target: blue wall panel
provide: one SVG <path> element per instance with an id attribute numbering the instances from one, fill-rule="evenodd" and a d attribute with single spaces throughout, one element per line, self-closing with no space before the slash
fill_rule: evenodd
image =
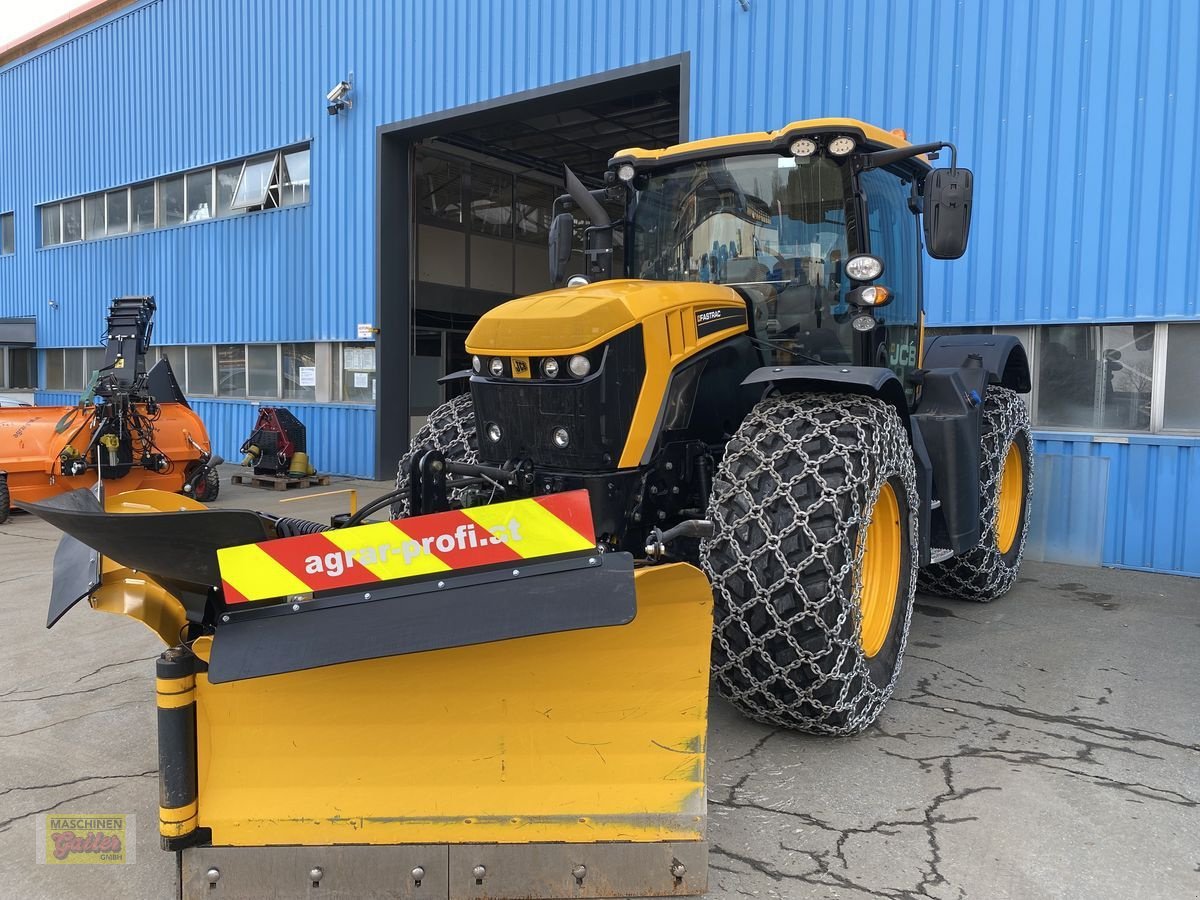
<path id="1" fill-rule="evenodd" d="M 111 292 L 154 291 L 164 303 L 163 342 L 218 341 L 236 323 L 241 340 L 353 338 L 355 324 L 373 318 L 375 127 L 384 124 L 682 52 L 691 56 L 690 112 L 692 136 L 770 128 L 796 118 L 844 114 L 907 130 L 914 140 L 951 137 L 978 176 L 973 247 L 961 263 L 929 263 L 928 302 L 931 325 L 1196 317 L 1198 294 L 1178 287 L 1200 279 L 1199 169 L 1190 163 L 1200 124 L 1200 57 L 1188 50 L 1200 36 L 1200 5 L 1179 0 L 997 0 L 983 4 L 946 0 L 754 1 L 746 13 L 735 0 L 532 0 L 408 2 L 309 0 L 251 3 L 232 0 L 150 0 L 0 71 L 0 210 L 17 210 L 19 253 L 0 260 L 0 314 L 36 314 L 42 345 L 73 344 L 94 331 L 91 316 Z M 305 140 L 313 140 L 313 203 L 307 212 L 180 228 L 178 234 L 140 235 L 102 245 L 36 251 L 34 205 Z M 325 113 L 325 89 L 353 69 L 355 109 L 334 118 Z M 70 302 L 50 312 L 47 299 Z"/>
<path id="2" fill-rule="evenodd" d="M 1079 457 L 1103 457 L 1109 460 L 1107 485 L 1088 479 L 1068 478 L 1049 483 L 1039 479 L 1036 489 L 1054 491 L 1054 497 L 1041 499 L 1049 509 L 1072 509 L 1076 515 L 1101 512 L 1107 507 L 1102 563 L 1200 576 L 1200 532 L 1196 531 L 1194 510 L 1200 508 L 1200 439 L 1128 437 L 1128 442 L 1095 441 L 1089 436 L 1040 432 L 1035 435 L 1035 453 Z M 1104 492 L 1103 503 L 1098 502 L 1098 493 Z"/>
<path id="3" fill-rule="evenodd" d="M 308 450 L 311 462 L 320 472 L 330 474 L 361 474 L 373 471 L 375 426 L 373 409 L 360 406 L 331 404 L 279 403 L 290 410 L 306 427 Z M 239 448 L 250 434 L 257 419 L 259 404 L 248 401 L 191 399 L 190 404 L 204 422 L 214 451 L 231 463 L 241 462 Z M 43 392 L 35 394 L 38 405 L 74 405 L 79 399 L 79 393 Z"/>
<path id="4" fill-rule="evenodd" d="M 1200 4 L 1183 0 L 843 0 L 749 0 L 666 0 L 147 0 L 0 70 L 0 211 L 16 210 L 18 253 L 0 259 L 0 315 L 36 315 L 40 346 L 82 345 L 94 339 L 111 295 L 151 292 L 159 299 L 158 343 L 354 339 L 356 324 L 374 319 L 376 127 L 669 55 L 688 53 L 690 136 L 773 128 L 796 118 L 843 114 L 907 130 L 912 140 L 953 139 L 977 177 L 972 246 L 962 261 L 927 263 L 929 324 L 1027 324 L 1048 322 L 1197 319 L 1200 301 L 1200 168 L 1193 164 L 1200 126 Z M 69 247 L 36 250 L 36 205 L 307 140 L 312 144 L 312 201 L 310 206 Z M 1200 550 L 1184 526 L 1184 499 L 1200 500 L 1200 449 L 1166 439 L 1121 445 L 1057 438 L 1042 444 L 1044 453 L 1109 456 L 1107 562 L 1200 573 Z M 314 409 L 309 427 L 335 471 L 370 472 L 371 410 Z M 243 438 L 253 404 L 200 401 L 223 451 Z M 325 114 L 325 90 L 353 70 L 355 108 L 334 118 Z M 363 438 L 343 441 L 341 427 Z"/>

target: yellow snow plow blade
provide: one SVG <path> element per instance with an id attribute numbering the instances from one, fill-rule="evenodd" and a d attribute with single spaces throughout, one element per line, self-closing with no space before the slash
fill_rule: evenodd
<path id="1" fill-rule="evenodd" d="M 689 565 L 673 564 L 636 571 L 637 615 L 629 625 L 577 630 L 357 662 L 217 684 L 197 673 L 195 685 L 199 826 L 211 829 L 213 846 L 695 841 L 703 840 L 705 821 L 705 750 L 711 631 L 711 589 L 701 573 Z M 204 657 L 204 637 L 193 648 Z"/>

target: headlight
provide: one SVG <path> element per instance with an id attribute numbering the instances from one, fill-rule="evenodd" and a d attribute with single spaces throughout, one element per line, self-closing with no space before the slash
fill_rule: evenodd
<path id="1" fill-rule="evenodd" d="M 486 427 L 486 433 L 489 440 L 494 443 L 498 443 L 503 435 L 499 425 L 495 423 L 489 423 Z"/>
<path id="2" fill-rule="evenodd" d="M 559 364 L 557 360 L 551 357 L 544 360 L 542 364 L 542 371 L 545 377 L 553 379 L 559 374 Z"/>
<path id="3" fill-rule="evenodd" d="M 552 437 L 554 444 L 559 448 L 566 448 L 569 443 L 569 432 L 564 428 L 561 427 L 554 430 Z"/>
<path id="4" fill-rule="evenodd" d="M 575 355 L 570 358 L 568 366 L 570 371 L 575 377 L 582 378 L 590 374 L 591 366 L 590 360 L 586 356 L 580 355 Z"/>
<path id="5" fill-rule="evenodd" d="M 853 138 L 846 136 L 838 136 L 831 140 L 828 145 L 828 150 L 831 155 L 841 157 L 848 155 L 855 149 L 856 144 Z"/>
<path id="6" fill-rule="evenodd" d="M 472 368 L 475 373 L 480 373 L 482 369 L 482 365 L 480 357 L 477 355 L 472 356 Z"/>
<path id="7" fill-rule="evenodd" d="M 852 257 L 845 263 L 844 270 L 851 280 L 863 282 L 872 281 L 880 277 L 884 269 L 884 264 L 879 258 L 866 254 L 860 254 Z"/>
<path id="8" fill-rule="evenodd" d="M 792 142 L 789 149 L 793 156 L 798 157 L 808 157 L 814 154 L 816 150 L 816 144 L 812 139 L 806 138 L 799 138 Z"/>
<path id="9" fill-rule="evenodd" d="M 504 370 L 504 364 L 502 358 L 496 357 L 490 361 L 489 368 L 492 375 L 498 377 L 502 375 Z"/>
<path id="10" fill-rule="evenodd" d="M 635 170 L 633 164 L 626 163 L 619 166 L 617 172 L 618 178 L 622 181 L 627 183 L 633 180 L 635 176 Z"/>

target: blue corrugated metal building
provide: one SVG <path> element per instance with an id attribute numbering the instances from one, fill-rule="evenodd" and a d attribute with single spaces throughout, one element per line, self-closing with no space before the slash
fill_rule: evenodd
<path id="1" fill-rule="evenodd" d="M 65 24 L 0 52 L 0 323 L 35 321 L 36 345 L 11 340 L 3 348 L 1 391 L 35 390 L 39 403 L 72 402 L 78 397 L 108 300 L 122 294 L 154 294 L 159 305 L 156 333 L 223 455 L 234 456 L 260 402 L 283 402 L 308 424 L 312 456 L 325 471 L 378 476 L 389 470 L 409 425 L 436 401 L 428 384 L 456 362 L 469 317 L 499 298 L 541 287 L 546 204 L 563 161 L 582 168 L 620 146 L 774 128 L 794 119 L 845 115 L 905 130 L 913 140 L 952 139 L 977 178 L 971 249 L 959 263 L 927 263 L 926 302 L 930 327 L 1010 330 L 1025 339 L 1036 379 L 1031 399 L 1042 472 L 1033 548 L 1048 557 L 1200 575 L 1200 538 L 1188 514 L 1200 506 L 1200 304 L 1200 174 L 1193 161 L 1200 128 L 1200 6 L 1180 0 L 993 0 L 860 0 L 836 4 L 798 0 L 394 0 L 99 0 Z M 344 79 L 351 106 L 329 112 L 328 90 Z"/>

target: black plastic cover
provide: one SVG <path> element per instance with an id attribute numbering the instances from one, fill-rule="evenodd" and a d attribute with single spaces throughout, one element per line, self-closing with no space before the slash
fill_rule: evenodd
<path id="1" fill-rule="evenodd" d="M 230 621 L 218 623 L 209 664 L 208 681 L 218 683 L 333 665 L 347 662 L 484 643 L 570 630 L 629 624 L 637 614 L 632 555 L 625 553 L 608 553 L 517 566 L 521 576 L 512 576 L 512 567 L 443 578 L 443 589 L 434 581 L 371 589 L 367 598 L 361 592 L 301 602 L 297 611 L 287 604 L 229 613 Z"/>
<path id="2" fill-rule="evenodd" d="M 64 535 L 55 552 L 50 602 L 47 614 L 46 628 L 51 628 L 78 602 L 89 595 L 100 583 L 99 554 L 69 535 Z"/>
<path id="3" fill-rule="evenodd" d="M 77 540 L 124 566 L 142 571 L 156 578 L 205 586 L 220 585 L 216 552 L 219 548 L 259 542 L 275 537 L 268 521 L 256 513 L 244 510 L 192 510 L 176 512 L 130 513 L 105 513 L 91 491 L 80 489 L 37 503 L 17 503 L 19 507 L 43 519 Z"/>
<path id="4" fill-rule="evenodd" d="M 174 375 L 173 370 L 168 360 L 164 357 L 157 362 L 150 370 L 147 376 L 147 384 L 149 395 L 158 403 L 172 402 L 179 403 L 186 407 L 191 408 Z"/>
<path id="5" fill-rule="evenodd" d="M 1025 349 L 1016 337 L 1009 335 L 968 334 L 964 335 L 939 335 L 926 340 L 922 360 L 925 369 L 957 368 L 963 365 L 971 355 L 979 355 L 982 359 L 982 366 L 988 372 L 988 383 L 1000 385 L 1020 393 L 1028 393 L 1031 389 L 1030 369 Z"/>
<path id="6" fill-rule="evenodd" d="M 828 391 L 833 390 L 879 397 L 895 406 L 906 426 L 910 423 L 908 403 L 902 384 L 890 369 L 879 367 L 824 365 L 795 365 L 791 366 L 769 366 L 758 368 L 743 380 L 743 384 L 773 384 L 781 389 L 801 391 Z"/>

